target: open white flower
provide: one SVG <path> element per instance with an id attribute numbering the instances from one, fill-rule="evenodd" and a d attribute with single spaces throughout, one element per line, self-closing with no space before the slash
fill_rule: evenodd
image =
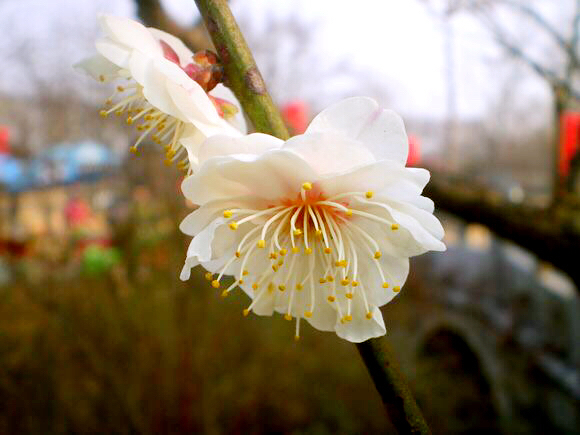
<path id="1" fill-rule="evenodd" d="M 244 314 L 272 315 L 274 311 L 281 313 L 289 320 L 296 317 L 296 338 L 302 317 L 319 330 L 334 330 L 341 337 L 356 343 L 386 333 L 380 307 L 388 302 L 399 292 L 407 277 L 410 257 L 431 250 L 445 250 L 442 227 L 433 214 L 433 202 L 420 194 L 430 176 L 425 169 L 405 168 L 408 144 L 402 120 L 394 112 L 380 109 L 373 99 L 358 97 L 345 100 L 325 110 L 314 119 L 305 133 L 284 142 L 268 135 L 254 134 L 241 138 L 213 137 L 204 142 L 199 151 L 201 166 L 196 174 L 185 179 L 182 188 L 186 197 L 200 206 L 181 223 L 181 230 L 194 237 L 189 247 L 181 278 L 188 279 L 191 267 L 200 264 L 209 271 L 207 276 L 216 288 L 221 286 L 224 275 L 234 275 L 235 281 L 222 292 L 225 296 L 238 285 L 253 299 Z"/>
<path id="2" fill-rule="evenodd" d="M 217 59 L 211 53 L 203 52 L 194 55 L 178 38 L 157 29 L 149 28 L 129 19 L 103 15 L 98 17 L 105 36 L 96 42 L 98 54 L 76 65 L 99 81 L 105 82 L 123 80 L 117 85 L 114 93 L 105 101 L 107 108 L 101 111 L 102 117 L 113 113 L 119 116 L 126 114 L 127 124 L 135 124 L 141 133 L 131 149 L 134 153 L 147 137 L 165 147 L 168 163 L 180 160 L 178 164 L 181 168 L 197 167 L 197 150 L 204 139 L 214 134 L 241 135 L 246 133 L 246 125 L 238 103 L 231 91 L 218 83 L 221 76 L 221 70 L 215 63 Z"/>

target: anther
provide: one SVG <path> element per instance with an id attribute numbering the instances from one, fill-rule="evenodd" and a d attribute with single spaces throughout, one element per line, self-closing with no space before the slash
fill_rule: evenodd
<path id="1" fill-rule="evenodd" d="M 255 290 L 256 290 L 260 287 L 259 286 L 257 283 L 253 283 L 252 285 L 252 289 Z"/>
<path id="2" fill-rule="evenodd" d="M 278 260 L 277 264 L 279 265 L 277 266 L 282 266 L 284 264 L 284 260 L 283 259 L 279 259 L 281 260 Z"/>
<path id="3" fill-rule="evenodd" d="M 225 218 L 229 218 L 233 216 L 233 212 L 230 210 L 224 210 L 223 213 L 223 217 Z"/>
<path id="4" fill-rule="evenodd" d="M 350 283 L 350 279 L 349 281 L 348 277 L 346 277 L 341 280 L 341 285 L 346 286 Z"/>
<path id="5" fill-rule="evenodd" d="M 294 341 L 296 342 L 300 341 L 300 337 L 299 335 L 295 335 L 294 337 Z"/>
<path id="6" fill-rule="evenodd" d="M 395 286 L 394 288 L 393 286 L 393 291 L 396 292 L 400 292 L 401 288 L 399 286 Z"/>
<path id="7" fill-rule="evenodd" d="M 319 230 L 315 230 L 315 236 L 320 237 L 322 236 L 322 231 L 318 229 Z"/>
<path id="8" fill-rule="evenodd" d="M 389 284 L 386 282 L 385 281 L 382 285 L 382 287 L 386 289 L 389 288 Z"/>
<path id="9" fill-rule="evenodd" d="M 287 253 L 287 249 L 283 248 L 279 251 L 279 252 L 281 256 L 285 256 Z"/>
<path id="10" fill-rule="evenodd" d="M 297 283 L 296 286 L 296 290 L 301 291 L 303 289 L 303 285 L 301 283 Z"/>
<path id="11" fill-rule="evenodd" d="M 216 289 L 220 287 L 220 282 L 217 280 L 213 280 L 211 283 L 212 287 L 216 288 Z"/>
<path id="12" fill-rule="evenodd" d="M 276 264 L 272 265 L 272 270 L 275 272 L 277 272 L 279 268 L 280 267 Z"/>
<path id="13" fill-rule="evenodd" d="M 229 292 L 226 290 L 224 290 L 221 294 L 221 298 L 226 298 L 228 296 Z"/>
<path id="14" fill-rule="evenodd" d="M 242 273 L 243 276 L 247 276 L 249 273 L 249 271 L 245 269 L 244 269 Z"/>
<path id="15" fill-rule="evenodd" d="M 296 246 L 292 248 L 292 252 L 294 253 L 298 253 L 300 252 L 300 248 Z"/>
<path id="16" fill-rule="evenodd" d="M 238 227 L 238 225 L 236 221 L 233 221 L 229 223 L 229 228 L 233 230 L 236 230 Z"/>
<path id="17" fill-rule="evenodd" d="M 327 297 L 327 300 L 330 302 L 334 302 L 335 300 L 335 296 L 331 295 Z"/>
<path id="18" fill-rule="evenodd" d="M 308 247 L 309 248 L 305 248 L 305 254 L 312 254 L 312 248 Z"/>
<path id="19" fill-rule="evenodd" d="M 319 279 L 319 283 L 322 284 L 326 283 L 326 279 L 323 277 Z"/>
<path id="20" fill-rule="evenodd" d="M 305 311 L 304 313 L 304 317 L 308 318 L 312 317 L 312 314 L 314 314 L 310 311 Z"/>
<path id="21" fill-rule="evenodd" d="M 347 209 L 346 214 L 348 216 L 352 216 L 353 212 L 351 209 Z"/>
<path id="22" fill-rule="evenodd" d="M 248 316 L 250 312 L 250 310 L 246 308 L 246 309 L 243 310 L 243 314 L 244 316 Z"/>
<path id="23" fill-rule="evenodd" d="M 330 247 L 326 247 L 325 249 L 324 247 L 324 253 L 329 254 L 333 251 L 332 250 Z"/>
<path id="24" fill-rule="evenodd" d="M 305 190 L 311 190 L 313 186 L 312 187 L 312 183 L 308 182 L 305 182 L 302 184 L 302 188 Z"/>
<path id="25" fill-rule="evenodd" d="M 130 125 L 133 123 L 133 118 L 130 116 L 128 116 L 126 120 L 126 122 L 129 126 Z"/>
<path id="26" fill-rule="evenodd" d="M 352 321 L 353 317 L 352 319 L 352 315 L 346 315 L 344 318 L 346 322 L 348 322 Z"/>
<path id="27" fill-rule="evenodd" d="M 244 283 L 243 279 L 240 279 L 238 282 L 240 285 Z"/>
<path id="28" fill-rule="evenodd" d="M 353 293 L 346 293 L 345 296 L 347 299 L 352 299 L 353 297 Z"/>
<path id="29" fill-rule="evenodd" d="M 393 230 L 394 231 L 399 229 L 399 225 L 395 223 L 391 225 L 391 230 Z"/>
<path id="30" fill-rule="evenodd" d="M 262 239 L 257 242 L 258 249 L 259 248 L 265 248 L 266 244 L 265 240 Z"/>
<path id="31" fill-rule="evenodd" d="M 277 259 L 278 254 L 275 252 L 270 252 L 269 254 L 269 258 L 274 260 Z"/>
<path id="32" fill-rule="evenodd" d="M 370 320 L 370 318 L 371 320 L 373 316 L 371 312 L 370 311 L 366 313 L 365 317 Z"/>
<path id="33" fill-rule="evenodd" d="M 365 195 L 365 196 L 367 199 L 371 199 L 373 196 L 373 191 L 367 191 Z"/>
<path id="34" fill-rule="evenodd" d="M 206 272 L 205 277 L 206 280 L 211 281 L 212 281 L 213 278 L 213 274 L 210 272 Z"/>
<path id="35" fill-rule="evenodd" d="M 382 254 L 380 251 L 376 251 L 374 254 L 374 259 L 378 259 L 381 258 Z"/>
<path id="36" fill-rule="evenodd" d="M 352 288 L 353 287 L 357 287 L 359 283 L 358 282 L 353 280 L 351 283 Z"/>
<path id="37" fill-rule="evenodd" d="M 239 258 L 241 257 L 241 253 L 240 251 L 236 251 L 235 254 L 236 257 Z"/>
<path id="38" fill-rule="evenodd" d="M 288 321 L 291 321 L 292 320 L 292 316 L 291 315 L 287 313 L 287 314 L 284 315 L 284 319 Z"/>
<path id="39" fill-rule="evenodd" d="M 278 286 L 279 291 L 284 292 L 286 290 L 286 286 L 282 284 Z"/>
<path id="40" fill-rule="evenodd" d="M 326 279 L 328 282 L 332 282 L 334 281 L 334 277 L 332 275 L 328 275 L 326 278 Z"/>
<path id="41" fill-rule="evenodd" d="M 105 116 L 106 118 L 108 114 L 107 111 L 103 110 L 102 109 L 99 113 L 101 117 L 105 118 Z"/>
<path id="42" fill-rule="evenodd" d="M 300 236 L 302 234 L 302 230 L 301 230 L 297 228 L 295 230 L 294 228 L 293 234 L 296 236 Z"/>
<path id="43" fill-rule="evenodd" d="M 118 84 L 117 88 L 116 88 L 118 92 L 122 92 L 126 89 L 123 86 L 119 85 Z"/>

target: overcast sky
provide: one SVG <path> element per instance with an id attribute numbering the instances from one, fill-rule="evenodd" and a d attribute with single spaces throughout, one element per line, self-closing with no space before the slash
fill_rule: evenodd
<path id="1" fill-rule="evenodd" d="M 253 26 L 262 27 L 266 17 L 272 14 L 282 17 L 291 14 L 298 15 L 320 26 L 313 42 L 320 51 L 322 63 L 346 58 L 358 67 L 371 69 L 380 78 L 391 97 L 393 108 L 409 116 L 433 118 L 444 118 L 447 114 L 443 22 L 434 11 L 425 6 L 425 0 L 359 0 L 355 2 L 338 0 L 231 0 L 233 13 L 252 17 Z M 11 53 L 33 45 L 35 53 L 40 52 L 29 67 L 39 69 L 42 73 L 51 74 L 50 70 L 60 67 L 59 76 L 64 80 L 77 80 L 66 64 L 71 64 L 92 51 L 91 45 L 96 31 L 95 13 L 99 11 L 134 17 L 134 4 L 129 0 L 0 0 L 0 19 L 5 35 L 0 41 L 0 54 Z M 501 65 L 505 64 L 505 57 L 493 43 L 487 32 L 472 19 L 460 16 L 452 19 L 454 66 L 458 114 L 463 118 L 477 118 L 484 114 L 503 89 L 499 85 L 504 78 Z M 549 93 L 545 85 L 531 73 L 523 73 L 518 81 L 523 101 L 548 101 Z M 182 25 L 193 22 L 197 14 L 193 0 L 164 0 L 167 9 Z M 0 69 L 0 90 L 18 92 L 27 87 L 22 72 L 11 68 L 8 60 L 8 68 Z M 548 17 L 557 18 L 554 5 L 566 3 L 570 0 L 544 0 Z M 61 52 L 56 63 L 53 54 L 55 50 Z M 53 36 L 60 32 L 58 39 Z"/>

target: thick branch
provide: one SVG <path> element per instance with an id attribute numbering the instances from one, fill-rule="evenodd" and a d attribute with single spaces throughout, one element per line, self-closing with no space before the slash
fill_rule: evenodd
<path id="1" fill-rule="evenodd" d="M 357 345 L 360 354 L 381 396 L 387 413 L 392 423 L 400 434 L 429 434 L 430 431 L 416 403 L 401 371 L 393 351 L 388 341 L 385 337 L 368 340 Z"/>
<path id="2" fill-rule="evenodd" d="M 541 259 L 551 263 L 569 275 L 575 283 L 577 288 L 580 288 L 580 267 L 578 267 L 578 250 L 580 246 L 580 207 L 573 204 L 562 204 L 558 208 L 548 209 L 513 204 L 489 191 L 442 177 L 435 174 L 425 190 L 425 195 L 433 199 L 438 208 L 451 213 L 467 221 L 481 223 L 499 236 L 510 240 L 534 253 Z"/>
<path id="3" fill-rule="evenodd" d="M 282 139 L 287 139 L 289 135 L 286 127 L 266 88 L 265 84 L 244 38 L 225 0 L 195 0 L 198 6 L 224 68 L 227 84 L 237 97 L 247 115 L 252 122 L 256 131 L 271 134 Z"/>
<path id="4" fill-rule="evenodd" d="M 178 37 L 194 52 L 204 49 L 213 49 L 213 46 L 201 19 L 197 25 L 187 28 L 180 26 L 166 14 L 159 0 L 136 0 L 139 17 L 145 24 L 165 31 Z"/>

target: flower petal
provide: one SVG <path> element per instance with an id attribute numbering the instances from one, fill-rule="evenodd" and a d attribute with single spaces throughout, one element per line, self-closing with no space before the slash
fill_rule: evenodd
<path id="1" fill-rule="evenodd" d="M 136 49 L 151 56 L 162 55 L 162 50 L 160 45 L 146 27 L 135 21 L 127 18 L 114 16 L 105 14 L 101 14 L 98 18 L 102 29 L 110 39 L 121 44 L 131 49 Z"/>
<path id="2" fill-rule="evenodd" d="M 327 175 L 341 173 L 365 165 L 372 164 L 375 160 L 372 154 L 358 142 L 330 132 L 299 135 L 294 137 L 285 142 L 282 148 L 293 152 L 299 155 L 320 175 Z"/>
<path id="3" fill-rule="evenodd" d="M 247 134 L 248 130 L 246 120 L 242 110 L 239 102 L 230 89 L 219 83 L 214 89 L 209 92 L 212 96 L 222 99 L 231 103 L 235 105 L 238 109 L 238 111 L 233 117 L 226 119 L 227 122 L 243 134 Z"/>
<path id="4" fill-rule="evenodd" d="M 283 143 L 283 141 L 272 136 L 260 133 L 254 133 L 247 136 L 234 137 L 225 135 L 215 135 L 208 138 L 199 148 L 199 157 L 200 164 L 204 161 L 214 157 L 239 154 L 259 155 L 267 151 L 280 148 Z"/>
<path id="5" fill-rule="evenodd" d="M 185 179 L 182 185 L 182 191 L 187 198 L 196 203 L 202 204 L 209 201 L 235 196 L 254 195 L 260 198 L 274 200 L 287 197 L 294 197 L 304 181 L 315 179 L 316 175 L 312 169 L 299 157 L 293 153 L 282 150 L 271 150 L 257 157 L 252 157 L 248 155 L 217 157 L 205 161 L 196 174 Z"/>
<path id="6" fill-rule="evenodd" d="M 372 308 L 372 318 L 367 320 L 364 308 L 359 298 L 353 298 L 353 320 L 346 322 L 337 321 L 335 328 L 337 335 L 342 338 L 354 343 L 359 343 L 369 339 L 381 336 L 386 333 L 386 329 L 381 311 L 376 307 Z"/>
<path id="7" fill-rule="evenodd" d="M 73 66 L 74 68 L 82 71 L 88 74 L 96 80 L 104 79 L 103 81 L 107 81 L 110 76 L 115 74 L 119 71 L 119 67 L 101 55 L 97 54 L 79 62 Z"/>
<path id="8" fill-rule="evenodd" d="M 176 53 L 179 58 L 180 64 L 183 65 L 187 63 L 192 61 L 193 53 L 190 49 L 186 47 L 184 43 L 178 38 L 168 33 L 158 29 L 151 27 L 147 27 L 147 29 L 153 36 L 157 40 L 163 41 L 169 45 Z"/>
<path id="9" fill-rule="evenodd" d="M 408 140 L 402 119 L 393 111 L 381 109 L 375 100 L 365 97 L 353 97 L 341 101 L 327 108 L 315 117 L 305 133 L 340 132 L 348 138 L 361 141 L 374 155 L 376 159 L 389 159 L 405 164 L 407 159 L 408 149 Z"/>

